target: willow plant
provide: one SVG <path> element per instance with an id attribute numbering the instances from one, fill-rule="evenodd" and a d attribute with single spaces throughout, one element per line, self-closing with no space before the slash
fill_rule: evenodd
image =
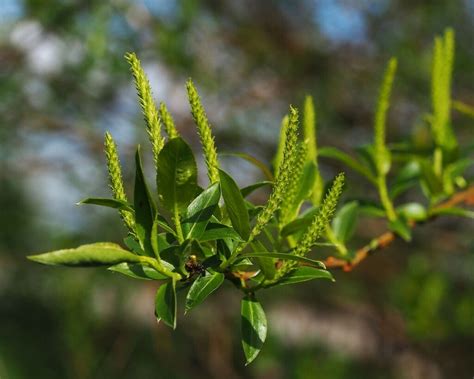
<path id="1" fill-rule="evenodd" d="M 132 72 L 152 149 L 156 173 L 157 194 L 150 191 L 143 171 L 140 148 L 136 150 L 135 161 L 136 170 L 132 202 L 126 197 L 116 145 L 110 133 L 106 132 L 104 146 L 112 194 L 112 198 L 87 198 L 79 203 L 116 208 L 129 232 L 121 244 L 102 242 L 31 256 L 30 260 L 49 265 L 74 266 L 103 266 L 109 270 L 132 278 L 159 282 L 154 303 L 157 320 L 175 329 L 177 321 L 177 291 L 186 291 L 185 313 L 201 304 L 227 280 L 242 292 L 241 311 L 242 346 L 247 364 L 254 360 L 263 346 L 267 332 L 267 322 L 264 311 L 257 298 L 258 292 L 282 285 L 289 285 L 316 279 L 335 280 L 328 268 L 355 265 L 371 251 L 383 245 L 376 238 L 361 250 L 354 249 L 350 242 L 361 214 L 384 218 L 392 234 L 410 241 L 413 225 L 444 213 L 473 217 L 473 212 L 453 205 L 460 203 L 460 191 L 472 191 L 465 173 L 474 160 L 459 150 L 449 117 L 452 103 L 469 115 L 470 106 L 450 100 L 450 88 L 454 46 L 453 32 L 449 29 L 444 36 L 436 38 L 433 67 L 433 112 L 427 119 L 431 126 L 433 145 L 421 152 L 408 143 L 401 148 L 387 143 L 386 121 L 397 64 L 395 57 L 390 60 L 382 82 L 375 114 L 373 143 L 359 149 L 357 158 L 332 147 L 318 147 L 316 135 L 316 114 L 312 98 L 308 96 L 304 102 L 302 126 L 298 109 L 292 106 L 283 120 L 278 148 L 273 164 L 273 174 L 267 167 L 262 171 L 273 180 L 266 180 L 241 188 L 231 176 L 220 168 L 211 126 L 195 86 L 190 79 L 186 85 L 191 111 L 201 143 L 209 181 L 207 188 L 201 188 L 197 183 L 198 172 L 193 151 L 179 133 L 165 104 L 155 105 L 148 79 L 135 53 L 125 55 Z M 339 174 L 327 186 L 319 170 L 319 158 L 334 158 L 361 175 L 374 185 L 379 194 L 379 203 L 352 199 L 337 207 L 344 185 L 344 174 Z M 416 186 L 421 187 L 427 198 L 427 204 L 411 202 L 395 204 L 399 195 Z M 266 204 L 253 204 L 248 198 L 251 193 L 265 186 L 272 188 Z M 310 257 L 319 244 L 331 249 L 333 256 L 324 262 Z M 393 175 L 392 161 L 397 161 L 397 174 Z M 264 164 L 246 156 L 261 168 Z M 456 192 L 458 201 L 449 200 Z"/>

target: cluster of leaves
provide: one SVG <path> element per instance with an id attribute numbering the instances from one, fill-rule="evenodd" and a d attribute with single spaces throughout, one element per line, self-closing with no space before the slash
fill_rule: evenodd
<path id="1" fill-rule="evenodd" d="M 444 37 L 436 39 L 433 70 L 433 113 L 427 119 L 432 126 L 433 146 L 430 152 L 417 150 L 411 145 L 391 147 L 385 144 L 385 121 L 397 63 L 395 59 L 390 60 L 381 88 L 375 119 L 374 143 L 359 149 L 359 160 L 334 148 L 318 148 L 316 140 L 316 115 L 311 97 L 306 98 L 301 126 L 298 109 L 290 107 L 288 115 L 283 119 L 279 147 L 273 163 L 273 174 L 267 167 L 263 170 L 268 179 L 243 188 L 239 186 L 229 174 L 221 170 L 210 124 L 193 82 L 189 80 L 186 86 L 191 110 L 203 150 L 209 182 L 207 189 L 197 185 L 197 166 L 192 150 L 180 135 L 164 103 L 156 107 L 148 80 L 136 55 L 127 54 L 151 144 L 156 171 L 157 197 L 149 189 L 144 175 L 139 147 L 136 153 L 136 172 L 132 204 L 128 199 L 124 189 L 116 144 L 108 132 L 105 136 L 105 150 L 113 198 L 87 198 L 80 204 L 93 204 L 117 209 L 128 230 L 124 243 L 127 249 L 113 243 L 95 243 L 28 257 L 43 264 L 70 266 L 106 266 L 109 270 L 138 279 L 161 281 L 155 300 L 155 317 L 174 329 L 177 325 L 177 291 L 187 291 L 185 307 L 186 313 L 200 304 L 227 279 L 242 292 L 241 315 L 242 344 L 247 363 L 253 361 L 261 349 L 266 337 L 267 323 L 264 311 L 256 296 L 259 290 L 316 279 L 334 279 L 322 262 L 309 258 L 308 253 L 318 244 L 331 246 L 340 259 L 352 260 L 354 254 L 347 242 L 353 236 L 359 213 L 365 212 L 375 216 L 387 218 L 390 228 L 403 238 L 410 239 L 412 223 L 424 220 L 438 213 L 453 213 L 473 216 L 464 209 L 436 208 L 438 203 L 469 183 L 462 174 L 474 160 L 461 157 L 449 120 L 451 67 L 453 58 L 453 34 L 448 30 Z M 336 213 L 336 207 L 344 185 L 344 175 L 339 173 L 329 185 L 325 184 L 318 168 L 318 156 L 338 159 L 362 175 L 375 185 L 380 195 L 380 205 L 359 201 L 347 201 Z M 430 201 L 428 206 L 410 202 L 395 208 L 393 201 L 397 196 L 419 183 Z M 252 192 L 265 186 L 272 187 L 266 204 L 254 204 L 246 199 Z M 404 163 L 388 190 L 387 176 L 395 158 Z M 162 136 L 162 129 L 166 132 L 167 138 Z M 254 162 L 254 158 L 240 155 Z"/>

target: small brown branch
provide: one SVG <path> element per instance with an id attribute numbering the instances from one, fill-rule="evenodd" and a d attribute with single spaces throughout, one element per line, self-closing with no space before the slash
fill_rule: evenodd
<path id="1" fill-rule="evenodd" d="M 395 233 L 388 231 L 373 240 L 368 244 L 357 250 L 353 259 L 349 260 L 342 259 L 330 256 L 324 262 L 327 268 L 340 268 L 347 273 L 364 260 L 370 255 L 376 251 L 384 248 L 391 244 L 397 237 Z M 463 204 L 468 205 L 474 205 L 474 185 L 472 185 L 465 190 L 457 193 L 445 202 L 439 204 L 433 209 L 441 209 L 448 208 Z M 410 225 L 413 229 L 416 224 L 413 220 Z"/>

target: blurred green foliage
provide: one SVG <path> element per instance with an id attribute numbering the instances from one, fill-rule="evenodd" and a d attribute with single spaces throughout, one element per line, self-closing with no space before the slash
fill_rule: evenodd
<path id="1" fill-rule="evenodd" d="M 134 50 L 150 66 L 156 100 L 174 98 L 169 104 L 181 134 L 189 136 L 193 121 L 182 104 L 186 98 L 181 84 L 188 77 L 199 78 L 216 132 L 217 145 L 223 150 L 237 150 L 247 140 L 247 150 L 269 163 L 286 103 L 301 103 L 305 92 L 314 95 L 320 128 L 321 145 L 334 145 L 335 135 L 341 148 L 370 138 L 374 98 L 385 62 L 390 55 L 404 57 L 398 73 L 398 88 L 390 115 L 391 141 L 401 140 L 415 126 L 414 140 L 426 140 L 423 121 L 418 115 L 429 109 L 429 86 L 432 37 L 449 25 L 456 28 L 457 40 L 453 98 L 474 105 L 473 7 L 469 1 L 429 2 L 416 1 L 302 2 L 202 1 L 155 2 L 149 1 L 63 1 L 6 0 L 0 7 L 0 378 L 212 378 L 308 378 L 467 377 L 473 373 L 472 351 L 474 344 L 472 234 L 472 222 L 450 220 L 428 226 L 416 233 L 410 255 L 402 242 L 371 258 L 354 273 L 337 275 L 337 284 L 300 285 L 290 292 L 296 302 L 312 315 L 321 313 L 322 304 L 334 321 L 340 317 L 347 322 L 325 325 L 335 335 L 345 333 L 341 341 L 355 341 L 350 322 L 361 319 L 369 325 L 364 344 L 378 340 L 376 353 L 360 356 L 336 343 L 326 346 L 316 338 L 289 346 L 287 336 L 271 328 L 267 345 L 255 367 L 243 368 L 233 314 L 239 302 L 226 290 L 204 311 L 194 313 L 173 335 L 154 322 L 150 309 L 142 309 L 156 289 L 106 273 L 41 268 L 25 261 L 26 254 L 85 243 L 102 238 L 118 241 L 120 225 L 111 213 L 73 207 L 84 193 L 99 192 L 106 181 L 102 155 L 102 134 L 110 128 L 124 148 L 120 152 L 124 161 L 132 161 L 133 145 L 146 139 L 134 101 L 126 101 L 133 88 L 123 53 Z M 453 113 L 461 140 L 472 141 L 472 122 Z M 231 160 L 223 163 L 244 181 L 259 174 Z M 280 305 L 295 312 L 299 309 L 268 296 L 262 300 L 275 318 Z M 382 226 L 371 223 L 361 228 L 370 236 Z M 350 189 L 356 194 L 368 192 L 363 184 Z M 328 176 L 341 168 L 322 165 Z M 207 319 L 213 319 L 214 333 L 205 328 Z M 129 183 L 131 167 L 124 174 Z"/>

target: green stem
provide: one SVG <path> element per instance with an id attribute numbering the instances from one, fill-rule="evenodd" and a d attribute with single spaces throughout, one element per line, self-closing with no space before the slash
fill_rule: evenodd
<path id="1" fill-rule="evenodd" d="M 397 216 L 392 202 L 390 198 L 388 193 L 386 181 L 386 177 L 383 175 L 379 175 L 377 179 L 377 186 L 380 198 L 380 199 L 388 217 L 389 221 L 393 221 L 397 220 Z"/>
<path id="2" fill-rule="evenodd" d="M 173 279 L 174 280 L 178 280 L 182 279 L 182 276 L 178 273 L 173 272 L 164 267 L 158 260 L 150 257 L 144 256 L 140 256 L 140 261 L 150 266 L 160 273 Z"/>

